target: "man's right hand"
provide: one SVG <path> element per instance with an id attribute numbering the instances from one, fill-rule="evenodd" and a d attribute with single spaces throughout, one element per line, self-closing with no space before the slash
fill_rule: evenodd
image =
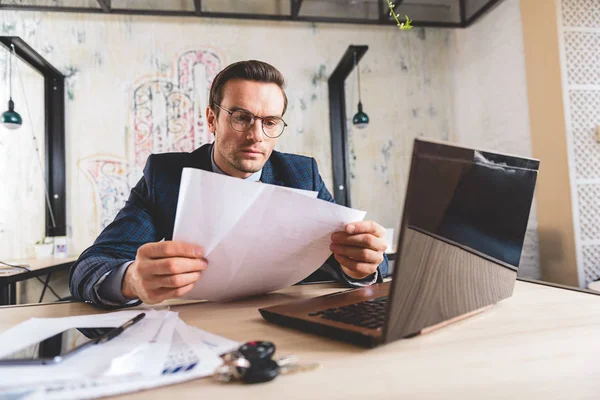
<path id="1" fill-rule="evenodd" d="M 168 299 L 179 297 L 190 291 L 201 275 L 201 271 L 207 267 L 207 261 L 204 257 L 204 249 L 198 246 L 174 241 L 164 241 L 142 245 L 138 250 L 135 261 L 127 268 L 122 285 L 122 292 L 125 297 L 131 299 L 138 298 L 146 304 L 156 304 Z"/>

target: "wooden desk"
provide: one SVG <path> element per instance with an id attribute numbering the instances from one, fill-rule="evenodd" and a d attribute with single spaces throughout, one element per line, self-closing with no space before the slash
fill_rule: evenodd
<path id="1" fill-rule="evenodd" d="M 77 260 L 78 256 L 70 256 L 66 258 L 27 259 L 19 260 L 12 260 L 7 263 L 19 266 L 26 266 L 29 271 L 18 268 L 10 268 L 4 265 L 0 264 L 0 306 L 16 304 L 16 282 L 22 281 L 42 275 L 47 275 L 46 286 L 52 273 L 69 269 L 73 263 Z"/>
<path id="2" fill-rule="evenodd" d="M 297 354 L 302 362 L 321 362 L 321 370 L 278 377 L 274 382 L 253 386 L 235 384 L 221 385 L 207 378 L 122 397 L 128 399 L 187 399 L 210 398 L 241 399 L 460 399 L 595 399 L 600 397 L 600 296 L 518 281 L 512 298 L 503 301 L 483 313 L 423 336 L 399 341 L 373 349 L 363 349 L 332 340 L 269 324 L 260 318 L 257 308 L 296 298 L 330 293 L 338 290 L 331 284 L 293 287 L 264 297 L 226 304 L 197 303 L 171 307 L 188 323 L 241 342 L 253 339 L 274 340 L 278 349 L 276 355 Z M 45 305 L 30 305 L 0 308 L 0 331 L 31 317 L 53 317 L 101 312 L 82 302 Z"/>

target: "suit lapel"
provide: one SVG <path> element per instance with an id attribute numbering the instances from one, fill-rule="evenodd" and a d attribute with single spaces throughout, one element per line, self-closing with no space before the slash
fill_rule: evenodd
<path id="1" fill-rule="evenodd" d="M 272 184 L 273 180 L 273 174 L 271 162 L 272 161 L 268 160 L 267 161 L 263 167 L 260 179 L 261 182 L 265 183 Z"/>

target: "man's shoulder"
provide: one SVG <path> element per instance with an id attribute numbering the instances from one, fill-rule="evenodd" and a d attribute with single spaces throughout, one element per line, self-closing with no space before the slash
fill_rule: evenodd
<path id="1" fill-rule="evenodd" d="M 151 154 L 148 158 L 148 163 L 150 163 L 154 166 L 163 165 L 171 165 L 184 164 L 192 153 L 190 152 L 172 152 L 168 153 L 155 153 Z"/>
<path id="2" fill-rule="evenodd" d="M 315 183 L 319 175 L 315 159 L 314 158 L 296 154 L 292 154 L 273 151 L 268 162 L 263 168 L 262 181 L 268 183 L 272 183 L 277 185 L 290 187 L 309 190 L 313 190 Z"/>
<path id="3" fill-rule="evenodd" d="M 180 152 L 158 153 L 151 154 L 148 158 L 147 166 L 156 172 L 157 171 L 180 171 L 186 167 L 191 167 L 205 169 L 210 169 L 210 144 L 206 144 L 191 152 Z"/>
<path id="4" fill-rule="evenodd" d="M 302 155 L 296 154 L 273 151 L 269 159 L 271 163 L 277 166 L 281 167 L 283 166 L 294 169 L 305 169 L 313 167 L 314 158 Z"/>

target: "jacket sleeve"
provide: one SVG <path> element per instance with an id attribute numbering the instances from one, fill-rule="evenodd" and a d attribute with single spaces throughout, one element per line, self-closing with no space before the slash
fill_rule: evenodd
<path id="1" fill-rule="evenodd" d="M 332 254 L 320 269 L 326 271 L 336 279 L 351 286 L 364 286 L 365 283 L 373 281 L 375 277 L 372 275 L 360 281 L 354 280 L 343 273 L 339 263 Z M 315 159 L 313 157 L 312 162 L 313 184 L 313 190 L 318 192 L 318 198 L 331 202 L 336 202 L 326 187 L 318 171 L 318 167 Z M 387 276 L 388 272 L 388 259 L 385 253 L 382 263 L 378 267 L 376 275 L 376 282 L 382 282 L 383 278 Z"/>
<path id="2" fill-rule="evenodd" d="M 153 207 L 154 203 L 153 186 L 152 156 L 150 156 L 144 170 L 144 175 L 132 190 L 126 204 L 119 212 L 115 218 L 100 234 L 92 246 L 85 250 L 70 270 L 69 285 L 72 297 L 103 308 L 116 308 L 122 305 L 108 305 L 99 298 L 93 286 L 104 276 L 126 262 L 135 260 L 138 248 L 146 243 L 159 241 L 164 238 L 163 232 L 159 232 L 157 225 L 153 219 Z M 132 306 L 139 303 L 126 304 Z"/>

